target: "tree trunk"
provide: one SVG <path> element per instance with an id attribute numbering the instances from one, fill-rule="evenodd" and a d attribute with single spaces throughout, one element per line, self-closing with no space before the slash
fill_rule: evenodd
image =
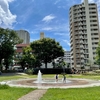
<path id="1" fill-rule="evenodd" d="M 47 62 L 45 62 L 45 68 L 47 68 Z"/>

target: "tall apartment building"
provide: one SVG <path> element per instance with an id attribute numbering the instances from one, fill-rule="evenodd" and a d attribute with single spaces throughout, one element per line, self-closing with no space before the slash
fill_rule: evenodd
<path id="1" fill-rule="evenodd" d="M 28 31 L 24 30 L 18 30 L 16 31 L 18 35 L 22 40 L 23 38 L 23 44 L 29 44 L 30 42 L 30 35 Z"/>
<path id="2" fill-rule="evenodd" d="M 87 64 L 91 64 L 89 65 L 94 66 L 96 53 L 96 48 L 97 48 L 100 36 L 99 35 L 99 27 L 98 18 L 97 5 L 94 3 L 88 3 L 88 0 L 83 0 L 85 1 L 81 4 L 75 5 L 70 8 L 70 15 L 69 13 L 70 21 L 70 37 L 71 51 L 72 67 L 78 68 L 77 69 L 82 67 L 86 65 Z"/>
<path id="3" fill-rule="evenodd" d="M 40 39 L 42 39 L 46 36 L 44 36 L 44 32 L 41 32 L 40 35 Z"/>
<path id="4" fill-rule="evenodd" d="M 67 66 L 71 67 L 71 58 L 70 51 L 65 51 L 63 59 L 65 59 L 63 60 L 67 63 L 66 67 Z"/>

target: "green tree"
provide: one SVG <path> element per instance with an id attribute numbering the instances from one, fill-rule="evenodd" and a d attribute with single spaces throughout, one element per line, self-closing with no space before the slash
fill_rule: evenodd
<path id="1" fill-rule="evenodd" d="M 96 53 L 97 55 L 95 59 L 95 61 L 100 67 L 100 41 L 98 44 L 97 50 L 96 48 Z"/>
<path id="2" fill-rule="evenodd" d="M 30 69 L 31 66 L 32 68 L 34 64 L 36 59 L 34 55 L 32 53 L 32 48 L 31 50 L 30 46 L 26 46 L 28 47 L 23 48 L 23 53 L 22 57 L 20 61 L 20 63 L 23 69 L 24 69 L 24 65 L 26 65 L 27 64 Z"/>
<path id="3" fill-rule="evenodd" d="M 12 59 L 15 52 L 14 46 L 17 44 L 22 42 L 22 40 L 20 39 L 15 31 L 8 29 L 6 29 L 0 28 L 0 66 L 1 64 L 2 59 L 4 59 L 6 65 L 6 69 L 7 69 L 10 62 L 10 59 Z M 0 67 L 1 69 L 1 65 Z"/>
<path id="4" fill-rule="evenodd" d="M 59 57 L 64 56 L 64 51 L 62 47 L 63 46 L 60 46 L 59 42 L 56 42 L 55 39 L 45 38 L 38 40 L 32 42 L 31 45 L 30 45 L 34 53 L 41 62 L 41 63 L 45 63 L 45 68 L 47 68 L 47 63 L 49 63 L 53 61 L 55 59 Z"/>

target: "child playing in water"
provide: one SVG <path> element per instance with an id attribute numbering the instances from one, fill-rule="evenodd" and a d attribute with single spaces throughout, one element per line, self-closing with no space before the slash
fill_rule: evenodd
<path id="1" fill-rule="evenodd" d="M 63 82 L 66 83 L 66 77 L 67 76 L 63 75 Z"/>
<path id="2" fill-rule="evenodd" d="M 58 74 L 56 74 L 55 79 L 56 77 L 56 82 L 58 82 Z"/>

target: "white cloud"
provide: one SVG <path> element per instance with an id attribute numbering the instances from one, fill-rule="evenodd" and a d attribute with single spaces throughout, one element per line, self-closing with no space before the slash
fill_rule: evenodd
<path id="1" fill-rule="evenodd" d="M 13 0 L 5 0 L 9 2 L 15 1 Z"/>
<path id="2" fill-rule="evenodd" d="M 13 0 L 0 0 L 0 26 L 6 28 L 11 28 L 14 22 L 16 22 L 16 15 L 13 15 L 10 11 L 9 6 L 9 2 L 15 1 Z"/>
<path id="3" fill-rule="evenodd" d="M 56 35 L 64 36 L 65 37 L 69 37 L 69 34 L 67 32 L 61 33 L 57 32 L 59 33 L 53 33 Z"/>
<path id="4" fill-rule="evenodd" d="M 66 50 L 68 49 L 64 48 L 63 47 L 64 51 L 68 51 Z"/>
<path id="5" fill-rule="evenodd" d="M 42 21 L 49 22 L 55 18 L 55 16 L 54 16 L 50 14 L 50 15 L 45 16 L 42 20 Z"/>
<path id="6" fill-rule="evenodd" d="M 42 30 L 45 30 L 48 31 L 53 29 L 50 27 L 44 27 L 46 28 L 42 28 Z"/>
<path id="7" fill-rule="evenodd" d="M 60 2 L 62 0 L 56 0 L 54 4 L 56 4 Z"/>
<path id="8" fill-rule="evenodd" d="M 69 46 L 70 46 L 70 42 L 67 40 L 62 40 Z"/>

